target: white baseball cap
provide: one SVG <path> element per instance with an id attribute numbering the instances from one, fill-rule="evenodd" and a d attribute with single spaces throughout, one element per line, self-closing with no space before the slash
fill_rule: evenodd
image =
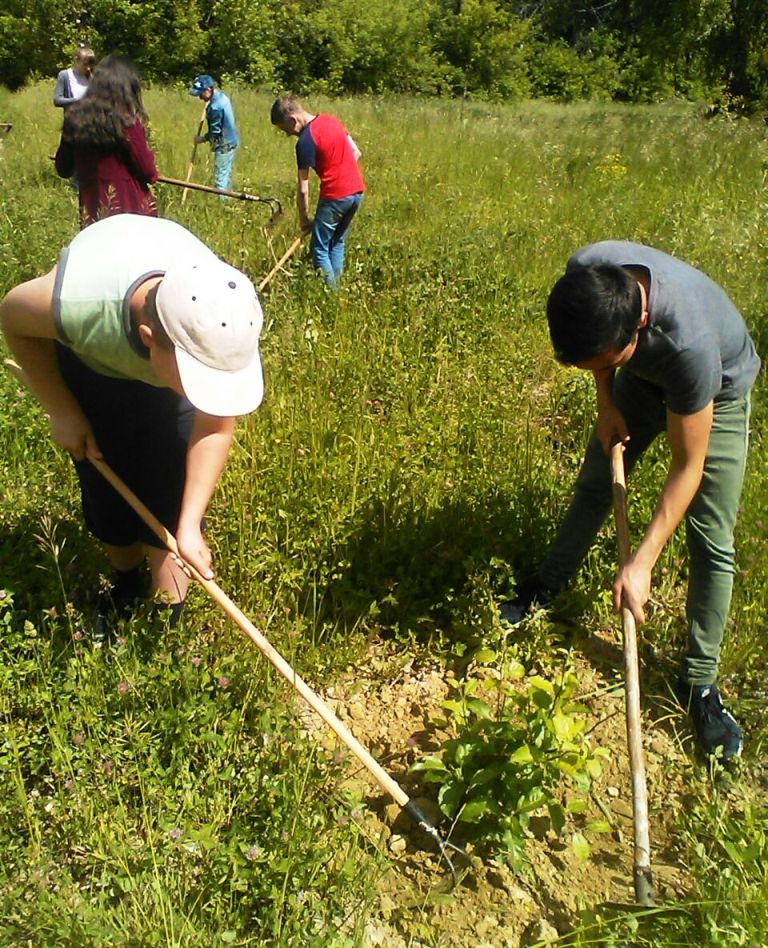
<path id="1" fill-rule="evenodd" d="M 202 262 L 178 264 L 167 271 L 158 286 L 156 304 L 159 320 L 174 346 L 179 376 L 187 398 L 199 411 L 216 416 L 234 416 L 250 413 L 258 407 L 263 398 L 263 377 L 258 346 L 263 316 L 256 290 L 246 275 L 215 257 Z"/>

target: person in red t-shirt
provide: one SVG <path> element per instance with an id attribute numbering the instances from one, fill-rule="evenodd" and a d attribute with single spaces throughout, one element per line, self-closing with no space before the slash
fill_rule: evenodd
<path id="1" fill-rule="evenodd" d="M 138 73 L 130 60 L 120 55 L 109 55 L 100 61 L 93 74 L 86 95 L 66 110 L 60 144 L 55 157 L 56 171 L 62 177 L 71 177 L 74 172 L 78 173 L 81 229 L 102 218 L 121 213 L 157 216 L 156 204 L 148 185 L 156 181 L 158 175 L 153 154 L 147 143 L 145 124 L 147 116 L 143 106 Z"/>
<path id="2" fill-rule="evenodd" d="M 365 186 L 358 164 L 361 152 L 340 121 L 327 114 L 313 114 L 306 111 L 298 100 L 290 96 L 280 96 L 271 107 L 271 123 L 288 135 L 299 137 L 296 146 L 297 168 L 297 205 L 300 225 L 303 231 L 311 230 L 310 252 L 314 266 L 322 272 L 327 285 L 335 288 L 343 271 L 346 234 L 361 202 Z M 314 219 L 309 218 L 309 168 L 314 169 L 320 180 L 320 192 Z"/>

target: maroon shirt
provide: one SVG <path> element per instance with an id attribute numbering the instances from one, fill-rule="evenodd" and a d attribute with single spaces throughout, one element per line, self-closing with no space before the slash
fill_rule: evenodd
<path id="1" fill-rule="evenodd" d="M 155 182 L 158 176 L 153 153 L 148 146 L 143 124 L 137 119 L 133 124 L 125 128 L 123 145 L 113 150 L 82 149 L 62 140 L 55 156 L 56 171 L 62 177 L 71 177 L 75 170 L 78 174 L 81 229 L 100 219 L 122 213 L 131 213 L 157 217 L 156 203 L 148 185 Z"/>

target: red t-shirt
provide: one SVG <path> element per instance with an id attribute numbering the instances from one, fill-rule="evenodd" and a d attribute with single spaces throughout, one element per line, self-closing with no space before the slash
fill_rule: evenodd
<path id="1" fill-rule="evenodd" d="M 327 114 L 319 114 L 304 127 L 299 135 L 296 147 L 297 164 L 300 169 L 313 168 L 320 179 L 320 199 L 335 200 L 364 191 L 364 182 L 347 131 L 339 120 Z"/>

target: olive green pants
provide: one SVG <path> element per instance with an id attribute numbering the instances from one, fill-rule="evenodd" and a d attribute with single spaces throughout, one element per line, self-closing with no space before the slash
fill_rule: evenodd
<path id="1" fill-rule="evenodd" d="M 721 647 L 730 605 L 735 567 L 733 536 L 744 475 L 748 438 L 750 403 L 748 395 L 734 400 L 716 402 L 712 429 L 701 483 L 686 513 L 686 536 L 690 562 L 687 601 L 688 640 L 681 677 L 692 684 L 709 684 L 716 680 Z M 562 588 L 578 569 L 610 509 L 612 500 L 610 462 L 593 434 L 589 443 L 571 502 L 564 519 L 538 570 L 538 575 L 543 585 L 554 590 Z M 614 386 L 614 402 L 624 416 L 631 436 L 625 450 L 625 465 L 628 473 L 653 440 L 666 429 L 666 409 L 661 391 L 625 370 L 618 371 Z"/>

